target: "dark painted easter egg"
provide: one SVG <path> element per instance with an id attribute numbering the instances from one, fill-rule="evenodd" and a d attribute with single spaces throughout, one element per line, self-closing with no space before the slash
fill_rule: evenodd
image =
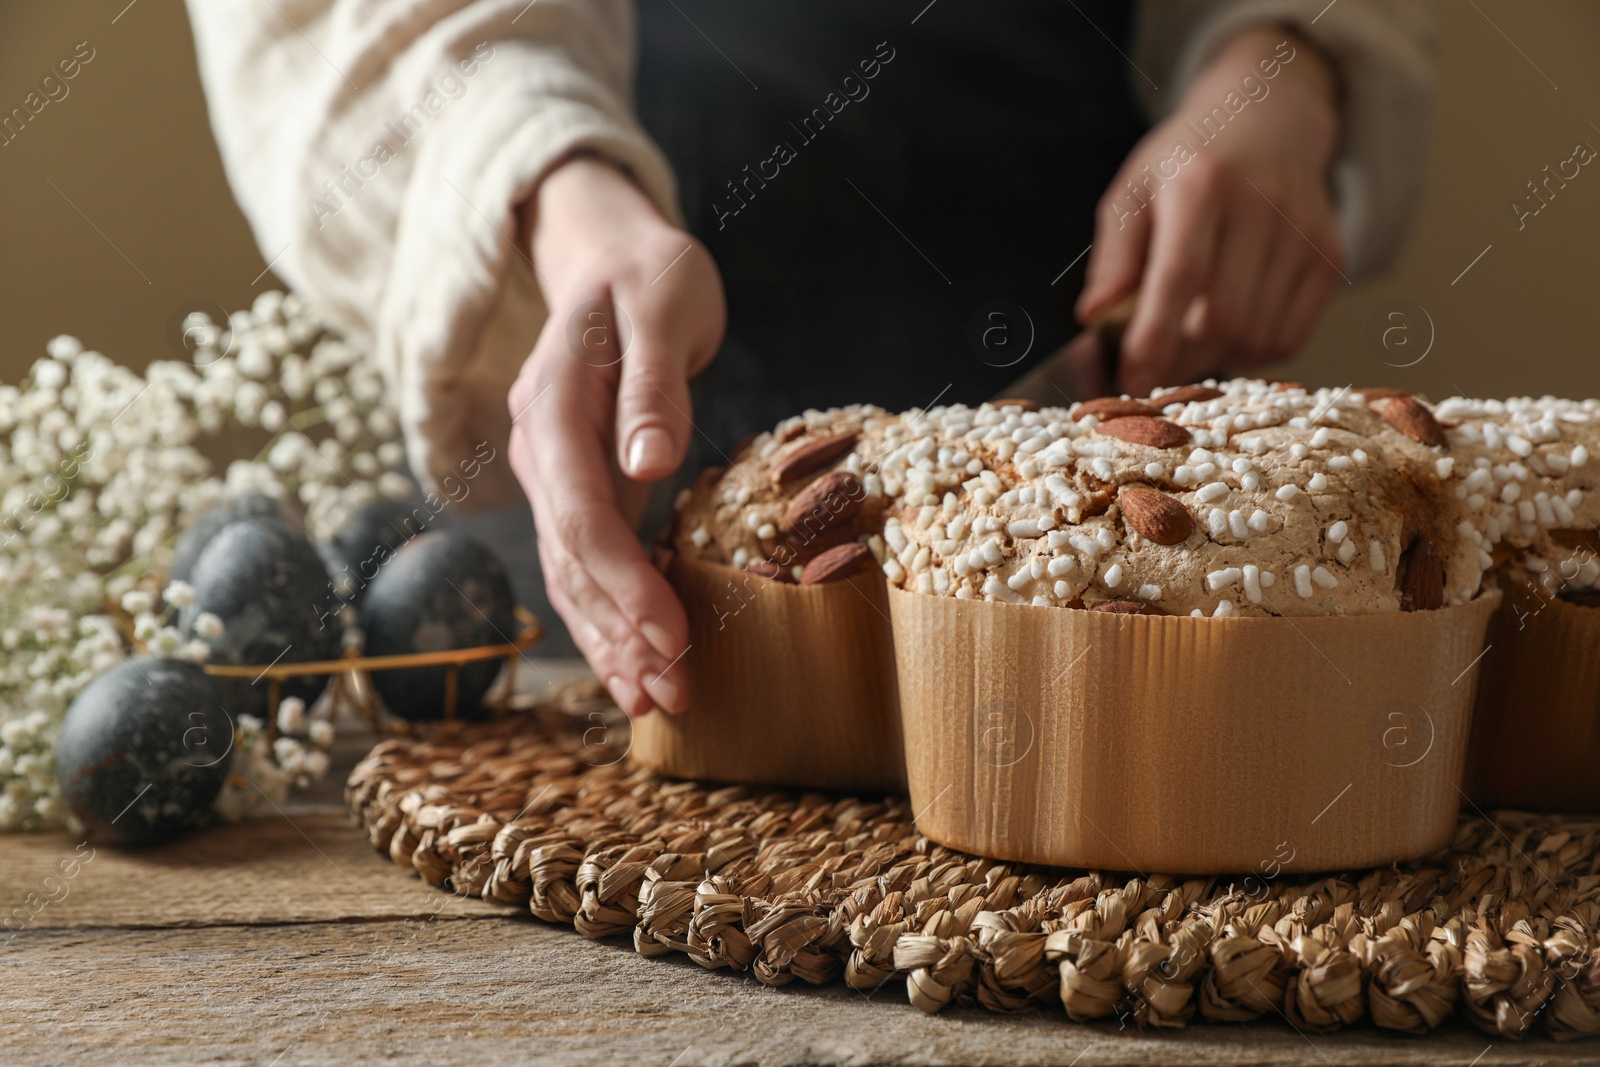
<path id="1" fill-rule="evenodd" d="M 420 499 L 398 500 L 384 498 L 372 501 L 356 510 L 338 533 L 320 547 L 330 575 L 334 592 L 346 603 L 359 607 L 370 584 L 388 560 L 405 544 L 426 530 L 436 519 L 434 512 Z"/>
<path id="2" fill-rule="evenodd" d="M 190 581 L 195 564 L 204 550 L 216 535 L 232 523 L 247 519 L 276 519 L 288 521 L 286 513 L 279 501 L 263 494 L 251 493 L 228 500 L 206 511 L 187 528 L 178 541 L 168 575 L 170 580 Z"/>
<path id="3" fill-rule="evenodd" d="M 208 824 L 214 802 L 228 773 L 235 729 L 220 685 L 196 665 L 175 659 L 143 657 L 127 661 L 100 675 L 81 692 L 65 715 L 56 744 L 56 773 L 64 801 L 95 840 L 128 845 L 160 844 Z"/>
<path id="4" fill-rule="evenodd" d="M 211 664 L 261 666 L 337 659 L 342 651 L 342 621 L 337 608 L 326 604 L 328 577 L 318 552 L 302 534 L 282 520 L 249 519 L 231 523 L 215 536 L 196 562 L 191 579 L 195 600 L 180 613 L 180 627 L 186 637 L 200 637 L 212 648 Z M 250 713 L 270 723 L 277 708 L 269 706 L 269 678 L 223 679 L 232 711 Z M 311 704 L 325 688 L 327 675 L 282 678 L 278 698 L 296 696 Z M 196 633 L 195 620 L 204 612 L 219 617 L 225 630 L 219 638 Z"/>
<path id="5" fill-rule="evenodd" d="M 438 651 L 509 643 L 516 634 L 515 600 L 504 566 L 483 545 L 456 531 L 430 531 L 405 544 L 371 582 L 361 616 L 368 657 Z M 449 667 L 440 666 L 376 671 L 371 678 L 389 711 L 412 722 L 436 719 L 445 716 Z M 490 659 L 457 667 L 456 714 L 464 719 L 484 716 L 483 697 L 503 666 L 503 659 Z"/>

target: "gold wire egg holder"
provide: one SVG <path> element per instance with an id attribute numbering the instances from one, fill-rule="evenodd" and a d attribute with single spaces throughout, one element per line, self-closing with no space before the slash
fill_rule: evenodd
<path id="1" fill-rule="evenodd" d="M 336 705 L 343 700 L 376 732 L 410 733 L 414 725 L 396 715 L 382 716 L 382 703 L 367 676 L 373 672 L 409 668 L 442 666 L 446 668 L 444 720 L 457 719 L 460 669 L 468 664 L 501 658 L 506 662 L 505 676 L 491 709 L 499 716 L 510 711 L 518 665 L 525 652 L 543 636 L 543 627 L 532 613 L 519 605 L 513 610 L 521 628 L 513 640 L 495 645 L 369 657 L 353 647 L 334 660 L 251 665 L 201 664 L 201 668 L 212 677 L 267 682 L 268 707 L 272 713 L 266 726 L 270 734 L 277 734 L 276 713 L 284 680 L 300 676 L 332 675 L 327 692 Z M 149 650 L 132 632 L 132 619 L 116 605 L 111 609 L 132 645 L 143 654 Z"/>

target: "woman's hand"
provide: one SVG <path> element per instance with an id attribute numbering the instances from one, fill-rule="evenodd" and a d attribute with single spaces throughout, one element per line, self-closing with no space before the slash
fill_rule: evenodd
<path id="1" fill-rule="evenodd" d="M 1288 357 L 1304 343 L 1342 277 L 1343 254 L 1326 175 L 1340 135 L 1333 70 L 1311 46 L 1284 29 L 1258 25 L 1236 36 L 1212 58 L 1188 90 L 1181 106 L 1138 144 L 1099 203 L 1095 241 L 1086 285 L 1076 307 L 1078 319 L 1088 324 L 1129 292 L 1140 289 L 1139 305 L 1122 339 L 1121 390 L 1139 397 L 1157 386 L 1185 382 L 1218 370 L 1245 370 Z M 1075 351 L 1068 359 L 1077 367 L 1090 370 L 1097 361 Z"/>
<path id="2" fill-rule="evenodd" d="M 552 171 L 525 209 L 532 230 L 531 249 L 550 315 L 510 395 L 512 466 L 531 502 L 548 594 L 580 649 L 620 707 L 636 717 L 656 706 L 681 712 L 687 703 L 686 616 L 669 585 L 650 563 L 634 530 L 651 485 L 681 465 L 692 433 L 688 380 L 711 361 L 723 337 L 726 315 L 719 273 L 705 247 L 669 223 L 623 173 L 603 161 L 579 156 Z"/>

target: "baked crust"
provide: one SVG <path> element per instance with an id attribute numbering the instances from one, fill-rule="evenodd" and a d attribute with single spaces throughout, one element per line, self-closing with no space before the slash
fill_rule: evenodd
<path id="1" fill-rule="evenodd" d="M 1482 402 L 1455 397 L 1434 407 L 1399 390 L 1318 389 L 1251 378 L 1158 392 L 1141 406 L 1100 403 L 1030 410 L 1031 405 L 948 406 L 896 415 L 867 405 L 807 412 L 746 443 L 725 471 L 709 471 L 681 497 L 670 543 L 689 558 L 741 567 L 774 560 L 794 579 L 816 554 L 852 540 L 866 544 L 892 584 L 927 594 L 1063 608 L 1135 601 L 1158 613 L 1211 616 L 1377 614 L 1468 602 L 1496 567 L 1516 578 L 1558 574 L 1567 589 L 1600 585 L 1600 546 L 1580 534 L 1600 526 L 1600 465 L 1587 462 L 1600 437 L 1600 402 L 1548 398 Z M 1121 493 L 1134 486 L 1160 493 L 1190 516 L 1188 533 L 1171 503 L 1145 495 L 1124 508 Z"/>

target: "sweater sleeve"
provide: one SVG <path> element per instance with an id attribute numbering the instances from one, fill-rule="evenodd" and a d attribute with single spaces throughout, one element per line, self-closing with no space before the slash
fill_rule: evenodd
<path id="1" fill-rule="evenodd" d="M 414 473 L 435 484 L 485 441 L 502 457 L 510 428 L 505 395 L 537 337 L 546 313 L 533 267 L 518 244 L 514 211 L 552 167 L 577 150 L 599 153 L 625 168 L 670 219 L 679 217 L 669 165 L 631 117 L 632 7 L 626 0 L 188 0 L 212 124 L 231 184 L 267 260 L 289 284 L 322 306 L 339 325 L 374 352 L 396 397 Z M 490 462 L 474 483 L 473 504 L 492 507 L 522 500 L 508 462 Z"/>
<path id="2" fill-rule="evenodd" d="M 1133 61 L 1160 89 L 1136 78 L 1148 109 L 1158 118 L 1173 110 L 1202 65 L 1231 36 L 1252 23 L 1284 24 L 1323 50 L 1338 67 L 1344 91 L 1341 144 L 1331 175 L 1341 231 L 1353 276 L 1370 275 L 1394 262 L 1423 195 L 1433 97 L 1437 0 L 1199 0 L 1144 0 L 1137 14 Z"/>

